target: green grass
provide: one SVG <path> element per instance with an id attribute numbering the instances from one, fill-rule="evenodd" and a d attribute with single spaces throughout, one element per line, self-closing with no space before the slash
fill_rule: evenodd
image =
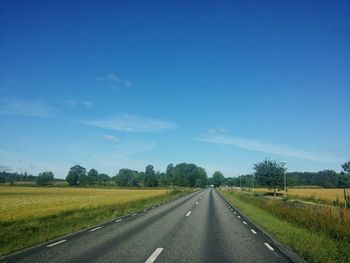
<path id="1" fill-rule="evenodd" d="M 2 256 L 24 248 L 32 246 L 81 229 L 118 217 L 171 200 L 189 192 L 185 190 L 176 190 L 174 191 L 169 191 L 165 194 L 158 196 L 122 203 L 103 205 L 95 207 L 85 207 L 72 209 L 44 216 L 28 216 L 21 218 L 15 218 L 11 220 L 0 220 L 0 255 Z"/>
<path id="2" fill-rule="evenodd" d="M 290 217 L 289 220 L 280 218 L 275 214 L 278 213 L 278 209 L 273 213 L 256 205 L 255 197 L 246 198 L 241 194 L 236 193 L 232 191 L 220 191 L 221 194 L 236 207 L 249 217 L 254 223 L 261 226 L 278 240 L 294 249 L 297 253 L 310 262 L 350 262 L 350 243 L 341 238 L 337 238 L 337 235 L 331 235 L 326 231 L 319 231 L 302 226 L 295 222 L 295 218 Z"/>

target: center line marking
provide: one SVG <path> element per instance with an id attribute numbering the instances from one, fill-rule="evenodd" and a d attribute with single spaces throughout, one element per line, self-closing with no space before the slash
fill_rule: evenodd
<path id="1" fill-rule="evenodd" d="M 244 220 L 243 223 L 244 224 L 246 225 L 247 224 Z"/>
<path id="2" fill-rule="evenodd" d="M 66 240 L 63 240 L 56 242 L 49 245 L 47 245 L 47 247 L 51 247 L 62 243 L 65 242 L 66 242 Z"/>
<path id="3" fill-rule="evenodd" d="M 253 234 L 257 234 L 257 232 L 253 229 L 251 229 L 251 231 Z"/>
<path id="4" fill-rule="evenodd" d="M 264 243 L 267 248 L 272 251 L 274 251 L 274 247 L 273 249 L 268 243 Z"/>
<path id="5" fill-rule="evenodd" d="M 102 228 L 102 226 L 98 226 L 100 227 L 97 227 L 88 231 L 92 232 Z"/>
<path id="6" fill-rule="evenodd" d="M 191 213 L 193 211 L 189 211 L 186 215 L 187 218 Z"/>
<path id="7" fill-rule="evenodd" d="M 157 248 L 152 254 L 145 262 L 146 263 L 153 263 L 162 251 L 164 249 L 162 248 Z"/>
<path id="8" fill-rule="evenodd" d="M 123 220 L 124 219 L 119 219 L 114 222 L 119 222 Z"/>

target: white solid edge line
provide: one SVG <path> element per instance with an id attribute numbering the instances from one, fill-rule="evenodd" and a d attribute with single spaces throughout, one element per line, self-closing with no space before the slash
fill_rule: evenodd
<path id="1" fill-rule="evenodd" d="M 114 222 L 119 222 L 123 220 L 124 219 L 119 219 Z"/>
<path id="2" fill-rule="evenodd" d="M 47 245 L 47 247 L 51 247 L 62 243 L 65 242 L 66 242 L 66 240 L 63 240 L 56 242 L 49 245 Z"/>
<path id="3" fill-rule="evenodd" d="M 268 243 L 264 243 L 267 248 L 272 251 L 274 251 L 274 247 L 273 249 Z"/>
<path id="4" fill-rule="evenodd" d="M 98 226 L 100 227 L 97 227 L 93 229 L 89 230 L 89 232 L 92 232 L 102 228 L 102 226 Z"/>
<path id="5" fill-rule="evenodd" d="M 241 221 L 244 222 L 242 223 L 246 225 L 247 223 L 245 221 Z"/>
<path id="6" fill-rule="evenodd" d="M 162 248 L 157 248 L 152 254 L 145 262 L 146 263 L 153 263 L 162 251 L 164 249 Z"/>
<path id="7" fill-rule="evenodd" d="M 251 231 L 253 234 L 257 234 L 257 232 L 253 229 L 251 229 Z"/>
<path id="8" fill-rule="evenodd" d="M 193 211 L 189 211 L 186 215 L 187 218 L 192 212 Z"/>

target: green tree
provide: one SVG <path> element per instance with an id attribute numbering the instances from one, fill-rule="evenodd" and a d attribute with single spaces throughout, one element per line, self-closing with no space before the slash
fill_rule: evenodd
<path id="1" fill-rule="evenodd" d="M 74 186 L 79 184 L 80 182 L 80 178 L 86 176 L 86 169 L 83 167 L 79 165 L 74 165 L 76 166 L 71 167 L 66 178 L 66 180 L 70 186 Z"/>
<path id="2" fill-rule="evenodd" d="M 54 174 L 50 171 L 44 171 L 46 172 L 39 173 L 39 175 L 37 177 L 36 183 L 41 186 L 52 184 L 52 183 L 54 179 Z"/>
<path id="3" fill-rule="evenodd" d="M 219 187 L 225 180 L 225 178 L 223 174 L 219 171 L 215 171 L 212 177 L 213 179 L 213 184 L 215 187 Z"/>
<path id="4" fill-rule="evenodd" d="M 88 173 L 87 174 L 87 182 L 90 186 L 91 185 L 98 183 L 98 178 L 99 174 L 97 170 L 93 169 L 90 169 Z"/>
<path id="5" fill-rule="evenodd" d="M 116 176 L 116 183 L 120 186 L 125 186 L 123 187 L 130 186 L 137 186 L 138 184 L 137 175 L 137 171 L 134 171 L 130 169 L 123 168 L 122 170 L 121 168 Z"/>
<path id="6" fill-rule="evenodd" d="M 281 162 L 274 161 L 268 160 L 267 159 L 262 162 L 256 164 L 255 163 L 253 168 L 255 171 L 254 175 L 258 183 L 263 186 L 274 190 L 274 195 L 276 195 L 276 189 L 279 188 L 279 189 L 283 188 L 284 184 L 284 174 L 286 170 L 285 165 Z"/>
<path id="7" fill-rule="evenodd" d="M 345 173 L 350 174 L 350 161 L 345 162 L 343 165 L 342 163 L 342 167 Z"/>
<path id="8" fill-rule="evenodd" d="M 147 165 L 145 171 L 145 186 L 150 187 L 157 186 L 159 185 L 159 181 L 157 179 L 156 174 L 152 165 Z"/>

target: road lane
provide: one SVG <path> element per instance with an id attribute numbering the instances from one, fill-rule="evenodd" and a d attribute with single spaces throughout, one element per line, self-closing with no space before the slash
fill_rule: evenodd
<path id="1" fill-rule="evenodd" d="M 229 205 L 225 204 L 219 195 L 211 188 L 203 191 L 194 193 L 162 206 L 142 212 L 124 219 L 115 221 L 102 227 L 96 227 L 81 234 L 70 238 L 65 238 L 65 241 L 49 248 L 44 246 L 8 257 L 4 260 L 11 262 L 120 262 L 155 262 L 266 262 L 291 262 L 288 258 L 277 249 L 273 248 L 273 243 L 267 237 L 256 232 L 254 226 L 249 223 L 244 224 L 242 219 L 237 218 L 238 213 Z"/>

